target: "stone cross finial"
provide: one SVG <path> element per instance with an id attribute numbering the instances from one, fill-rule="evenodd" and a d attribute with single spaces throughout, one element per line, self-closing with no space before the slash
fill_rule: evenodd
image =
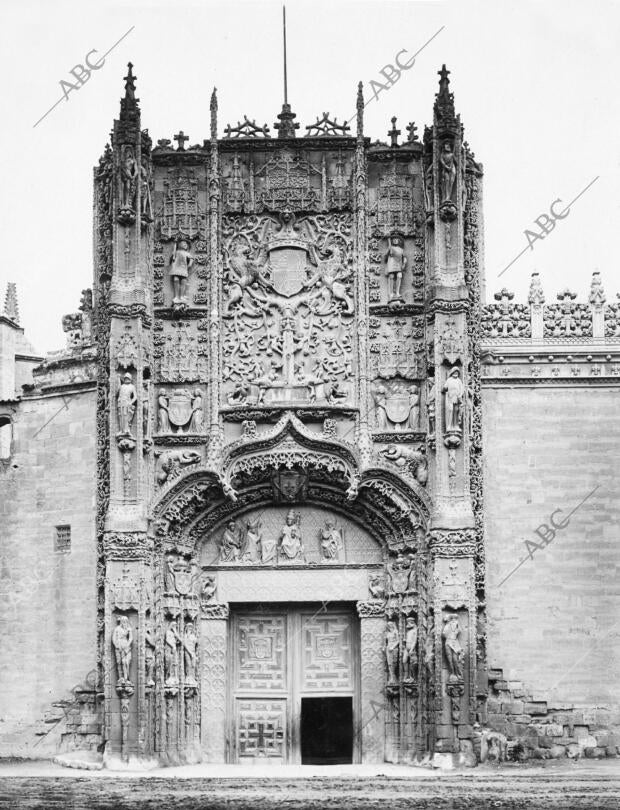
<path id="1" fill-rule="evenodd" d="M 185 151 L 185 145 L 184 147 L 185 142 L 189 140 L 189 136 L 186 136 L 182 130 L 177 133 L 177 134 L 173 136 L 178 145 L 177 147 L 177 151 Z"/>
<path id="2" fill-rule="evenodd" d="M 126 98 L 131 100 L 135 100 L 135 82 L 137 77 L 134 76 L 132 71 L 133 65 L 130 61 L 128 64 L 128 73 L 126 77 L 124 77 L 125 84 Z"/>
<path id="3" fill-rule="evenodd" d="M 392 129 L 387 133 L 391 140 L 391 146 L 394 147 L 398 146 L 398 137 L 401 133 L 400 129 L 396 129 L 396 123 L 397 119 L 395 115 L 391 120 L 392 125 Z"/>
<path id="4" fill-rule="evenodd" d="M 16 285 L 14 282 L 8 282 L 7 287 L 3 315 L 19 325 L 19 312 Z"/>
<path id="5" fill-rule="evenodd" d="M 406 128 L 408 135 L 408 142 L 412 143 L 418 141 L 417 134 L 418 127 L 415 124 L 415 122 L 410 122 Z"/>

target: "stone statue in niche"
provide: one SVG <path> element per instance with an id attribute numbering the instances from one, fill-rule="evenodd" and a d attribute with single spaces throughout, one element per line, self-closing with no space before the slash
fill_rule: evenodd
<path id="1" fill-rule="evenodd" d="M 456 179 L 456 162 L 452 143 L 449 141 L 445 141 L 442 146 L 439 157 L 440 173 L 441 203 L 452 201 L 453 191 Z"/>
<path id="2" fill-rule="evenodd" d="M 427 407 L 428 429 L 428 434 L 434 434 L 435 432 L 436 404 L 435 389 L 434 381 L 430 380 L 428 383 L 427 396 Z"/>
<path id="3" fill-rule="evenodd" d="M 137 392 L 130 373 L 126 373 L 120 380 L 117 396 L 117 405 L 119 428 L 120 435 L 130 436 L 131 432 L 130 428 L 135 414 L 137 399 Z"/>
<path id="4" fill-rule="evenodd" d="M 460 640 L 461 630 L 457 614 L 452 614 L 444 617 L 444 624 L 442 635 L 445 657 L 450 678 L 462 680 L 463 676 L 463 665 L 464 653 Z"/>
<path id="5" fill-rule="evenodd" d="M 432 213 L 434 206 L 434 183 L 433 166 L 431 162 L 425 171 L 424 176 L 424 185 L 425 207 L 427 213 Z"/>
<path id="6" fill-rule="evenodd" d="M 164 566 L 164 587 L 165 593 L 169 595 L 176 593 L 175 574 L 175 568 L 174 568 L 176 560 L 174 556 L 167 556 Z"/>
<path id="7" fill-rule="evenodd" d="M 414 617 L 408 617 L 406 621 L 406 626 L 405 641 L 403 653 L 403 664 L 405 679 L 414 680 L 414 670 L 417 663 L 417 650 L 418 630 Z"/>
<path id="8" fill-rule="evenodd" d="M 203 427 L 203 404 L 201 391 L 197 389 L 194 390 L 191 405 L 192 411 L 189 428 L 189 432 L 201 432 Z"/>
<path id="9" fill-rule="evenodd" d="M 173 285 L 173 304 L 186 304 L 188 300 L 187 297 L 187 283 L 190 271 L 194 263 L 194 258 L 190 252 L 188 242 L 184 240 L 180 240 L 176 245 L 171 257 L 169 274 Z"/>
<path id="10" fill-rule="evenodd" d="M 142 156 L 140 170 L 141 214 L 143 222 L 152 222 L 151 182 L 151 174 L 146 156 Z"/>
<path id="11" fill-rule="evenodd" d="M 409 472 L 421 485 L 426 485 L 428 478 L 428 464 L 426 456 L 422 448 L 416 449 L 401 444 L 397 445 L 389 445 L 379 451 L 387 460 Z"/>
<path id="12" fill-rule="evenodd" d="M 400 638 L 398 628 L 395 621 L 391 620 L 387 622 L 387 627 L 385 635 L 385 650 L 388 672 L 388 683 L 394 685 L 397 681 L 397 675 L 400 653 Z"/>
<path id="13" fill-rule="evenodd" d="M 126 144 L 123 148 L 120 170 L 121 190 L 121 209 L 126 209 L 126 212 L 133 212 L 135 208 L 136 187 L 138 175 L 138 170 L 133 147 Z"/>
<path id="14" fill-rule="evenodd" d="M 173 619 L 170 621 L 166 630 L 164 641 L 164 665 L 165 685 L 171 685 L 178 684 L 178 649 L 182 642 L 178 632 L 177 621 Z"/>
<path id="15" fill-rule="evenodd" d="M 241 557 L 243 562 L 249 562 L 253 563 L 258 562 L 261 558 L 261 547 L 262 535 L 260 531 L 261 523 L 259 519 L 247 521 Z"/>
<path id="16" fill-rule="evenodd" d="M 154 678 L 155 652 L 155 640 L 153 634 L 153 630 L 152 621 L 149 619 L 146 624 L 145 631 L 145 683 L 146 687 L 153 687 L 155 684 Z"/>
<path id="17" fill-rule="evenodd" d="M 133 633 L 127 616 L 119 616 L 117 619 L 117 625 L 114 629 L 112 636 L 112 643 L 115 654 L 117 673 L 117 678 L 120 683 L 127 683 L 130 679 L 130 670 L 132 655 Z"/>
<path id="18" fill-rule="evenodd" d="M 388 293 L 388 303 L 405 302 L 401 295 L 402 278 L 407 266 L 407 260 L 404 249 L 404 236 L 400 233 L 394 230 L 389 237 L 389 246 L 385 256 L 386 265 L 385 270 L 385 274 L 387 279 Z"/>
<path id="19" fill-rule="evenodd" d="M 323 562 L 338 561 L 344 546 L 342 534 L 342 530 L 336 527 L 335 521 L 331 518 L 326 518 L 324 528 L 320 530 L 320 546 Z"/>
<path id="20" fill-rule="evenodd" d="M 279 560 L 290 561 L 305 561 L 304 547 L 302 542 L 300 526 L 300 515 L 293 510 L 289 510 L 286 517 L 286 521 L 281 531 L 278 544 Z"/>
<path id="21" fill-rule="evenodd" d="M 184 660 L 185 682 L 191 685 L 196 685 L 197 641 L 197 637 L 195 631 L 193 622 L 186 623 L 182 644 L 183 646 Z"/>
<path id="22" fill-rule="evenodd" d="M 414 431 L 419 430 L 420 404 L 419 388 L 415 385 L 411 385 L 408 390 L 409 394 L 409 412 L 407 422 L 408 429 Z"/>
<path id="23" fill-rule="evenodd" d="M 220 543 L 219 552 L 219 562 L 238 562 L 241 556 L 241 548 L 242 540 L 240 528 L 235 520 L 230 520 L 226 528 L 223 533 Z"/>
<path id="24" fill-rule="evenodd" d="M 158 408 L 158 429 L 160 433 L 168 433 L 172 430 L 170 425 L 168 411 L 168 398 L 164 389 L 160 389 L 157 402 Z"/>
<path id="25" fill-rule="evenodd" d="M 444 403 L 444 417 L 445 431 L 448 433 L 461 433 L 463 421 L 463 404 L 464 388 L 459 369 L 455 367 L 450 371 L 445 383 L 442 388 L 442 392 L 445 396 Z"/>

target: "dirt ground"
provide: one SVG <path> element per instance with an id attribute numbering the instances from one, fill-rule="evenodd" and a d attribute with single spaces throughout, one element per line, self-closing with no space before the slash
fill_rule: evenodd
<path id="1" fill-rule="evenodd" d="M 620 806 L 620 763 L 616 761 L 583 762 L 557 766 L 482 768 L 465 771 L 439 772 L 426 769 L 379 768 L 370 776 L 358 768 L 349 774 L 341 769 L 332 776 L 320 775 L 292 778 L 283 770 L 271 776 L 236 775 L 227 768 L 225 777 L 210 776 L 214 769 L 197 766 L 154 771 L 144 774 L 70 770 L 48 763 L 0 763 L 0 808 L 27 810 L 135 810 L 256 810 L 268 810 L 272 808 L 350 810 L 460 810 L 471 809 L 532 810 L 563 808 L 597 810 L 618 810 Z"/>

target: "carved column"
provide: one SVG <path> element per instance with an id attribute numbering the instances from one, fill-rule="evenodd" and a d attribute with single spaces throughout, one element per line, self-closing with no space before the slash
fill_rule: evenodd
<path id="1" fill-rule="evenodd" d="M 209 602 L 202 605 L 200 631 L 202 658 L 200 676 L 202 703 L 202 749 L 204 761 L 226 763 L 228 756 L 226 734 L 226 697 L 227 651 L 229 607 L 226 603 Z"/>

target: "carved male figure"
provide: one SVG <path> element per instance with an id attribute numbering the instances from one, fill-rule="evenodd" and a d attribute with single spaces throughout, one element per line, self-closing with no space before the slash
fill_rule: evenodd
<path id="1" fill-rule="evenodd" d="M 171 266 L 169 272 L 173 286 L 173 303 L 181 303 L 186 302 L 186 288 L 189 272 L 194 264 L 194 260 L 190 252 L 188 243 L 184 240 L 180 240 L 177 244 L 170 259 Z"/>
<path id="2" fill-rule="evenodd" d="M 128 681 L 129 679 L 132 656 L 133 633 L 127 616 L 120 616 L 116 619 L 118 623 L 113 632 L 112 637 L 112 643 L 115 653 L 118 681 Z"/>
<path id="3" fill-rule="evenodd" d="M 461 631 L 457 615 L 453 614 L 444 618 L 444 627 L 442 632 L 442 636 L 444 643 L 444 651 L 449 673 L 452 677 L 463 678 L 463 649 L 459 639 Z"/>
<path id="4" fill-rule="evenodd" d="M 405 672 L 405 677 L 412 680 L 414 676 L 414 668 L 417 662 L 417 651 L 418 629 L 413 617 L 408 617 L 406 621 L 406 627 L 405 644 L 403 654 L 403 664 Z"/>
<path id="5" fill-rule="evenodd" d="M 448 432 L 461 430 L 464 387 L 463 383 L 460 377 L 460 372 L 458 368 L 453 368 L 450 372 L 442 391 L 445 395 L 444 407 L 445 429 Z"/>
<path id="6" fill-rule="evenodd" d="M 183 645 L 185 676 L 185 681 L 195 681 L 196 669 L 196 660 L 197 638 L 192 621 L 186 624 L 183 640 Z"/>
<path id="7" fill-rule="evenodd" d="M 140 192 L 141 196 L 140 201 L 142 215 L 145 219 L 150 221 L 152 218 L 150 181 L 150 174 L 146 156 L 143 156 L 141 161 L 140 172 Z"/>
<path id="8" fill-rule="evenodd" d="M 153 630 L 151 622 L 147 622 L 145 629 L 145 674 L 146 686 L 154 686 L 154 677 L 153 679 L 155 656 L 155 641 L 153 637 Z"/>
<path id="9" fill-rule="evenodd" d="M 136 183 L 138 175 L 138 171 L 133 149 L 129 146 L 125 146 L 124 155 L 121 165 L 121 206 L 124 208 L 133 208 L 135 195 Z"/>
<path id="10" fill-rule="evenodd" d="M 388 621 L 385 638 L 385 651 L 388 670 L 388 676 L 390 684 L 396 682 L 398 666 L 400 646 L 400 638 L 397 626 L 394 621 Z"/>
<path id="11" fill-rule="evenodd" d="M 241 551 L 241 532 L 235 520 L 230 520 L 224 532 L 221 540 L 219 556 L 220 562 L 234 562 L 239 560 Z"/>
<path id="12" fill-rule="evenodd" d="M 164 587 L 167 594 L 176 593 L 175 574 L 174 566 L 175 562 L 175 558 L 171 556 L 167 556 L 164 568 Z"/>
<path id="13" fill-rule="evenodd" d="M 124 435 L 130 435 L 130 427 L 135 413 L 137 398 L 137 392 L 130 374 L 126 373 L 121 380 L 117 396 L 117 403 L 119 426 L 119 432 Z"/>
<path id="14" fill-rule="evenodd" d="M 164 644 L 164 659 L 165 679 L 168 684 L 178 681 L 178 646 L 182 643 L 177 631 L 177 625 L 176 620 L 171 620 L 168 625 L 165 635 Z"/>
<path id="15" fill-rule="evenodd" d="M 248 562 L 257 562 L 260 558 L 261 541 L 262 537 L 260 531 L 261 521 L 258 519 L 247 521 L 246 526 L 245 546 L 242 559 Z"/>
<path id="16" fill-rule="evenodd" d="M 394 232 L 389 236 L 389 246 L 385 256 L 386 263 L 385 274 L 387 278 L 388 288 L 388 300 L 393 301 L 402 300 L 401 293 L 402 278 L 407 265 L 407 260 L 404 250 L 404 240 L 401 234 Z"/>
<path id="17" fill-rule="evenodd" d="M 432 435 L 435 431 L 435 416 L 436 412 L 435 395 L 435 389 L 434 382 L 431 380 L 428 385 L 427 400 L 428 431 Z"/>

